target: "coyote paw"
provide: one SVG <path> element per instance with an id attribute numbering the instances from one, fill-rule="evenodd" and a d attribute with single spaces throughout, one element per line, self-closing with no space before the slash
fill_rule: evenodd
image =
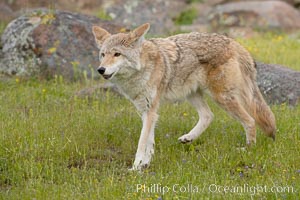
<path id="1" fill-rule="evenodd" d="M 146 159 L 144 160 L 141 158 L 135 158 L 134 164 L 133 165 L 131 169 L 129 170 L 132 171 L 141 171 L 146 168 L 149 167 L 150 163 L 150 159 Z"/>
<path id="2" fill-rule="evenodd" d="M 182 136 L 177 139 L 182 143 L 188 143 L 193 141 L 194 140 L 194 136 L 190 134 L 186 134 Z"/>
<path id="3" fill-rule="evenodd" d="M 248 146 L 251 146 L 256 144 L 256 138 L 255 137 L 253 138 L 247 138 L 246 142 Z"/>
<path id="4" fill-rule="evenodd" d="M 132 166 L 133 167 L 129 169 L 129 171 L 133 171 L 142 172 L 142 170 L 148 168 L 149 167 L 149 163 L 147 164 L 140 162 L 140 164 L 135 164 Z"/>
<path id="5" fill-rule="evenodd" d="M 131 171 L 141 171 L 141 170 L 146 168 L 150 166 L 150 163 L 152 156 L 154 153 L 153 145 L 151 145 L 151 148 L 147 148 L 146 151 L 146 153 L 142 154 L 137 154 L 135 158 L 135 160 L 133 166 L 130 170 Z"/>

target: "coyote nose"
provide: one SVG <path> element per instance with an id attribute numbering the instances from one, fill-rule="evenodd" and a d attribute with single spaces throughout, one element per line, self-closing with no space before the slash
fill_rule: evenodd
<path id="1" fill-rule="evenodd" d="M 104 74 L 106 69 L 103 67 L 101 67 L 97 69 L 98 72 L 103 75 Z"/>

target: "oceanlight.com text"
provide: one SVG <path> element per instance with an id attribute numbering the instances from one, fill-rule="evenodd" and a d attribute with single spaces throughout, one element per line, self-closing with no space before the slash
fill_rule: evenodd
<path id="1" fill-rule="evenodd" d="M 240 185 L 230 186 L 226 186 L 214 184 L 212 184 L 208 186 L 208 191 L 211 193 L 240 193 L 238 194 L 247 193 L 253 195 L 257 194 L 258 193 L 294 193 L 294 188 L 291 186 L 275 186 L 269 187 L 265 185 L 250 185 L 246 184 Z"/>

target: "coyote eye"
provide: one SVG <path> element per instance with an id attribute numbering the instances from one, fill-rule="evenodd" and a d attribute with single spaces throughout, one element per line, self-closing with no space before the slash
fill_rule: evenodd
<path id="1" fill-rule="evenodd" d="M 122 54 L 120 53 L 115 53 L 114 56 L 116 57 L 118 57 Z"/>
<path id="2" fill-rule="evenodd" d="M 100 56 L 105 57 L 105 54 L 103 53 L 100 54 L 102 55 Z"/>

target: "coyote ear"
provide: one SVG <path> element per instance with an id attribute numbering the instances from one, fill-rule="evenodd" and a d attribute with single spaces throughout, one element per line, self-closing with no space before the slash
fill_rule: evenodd
<path id="1" fill-rule="evenodd" d="M 104 29 L 98 26 L 93 26 L 92 29 L 93 34 L 95 38 L 98 48 L 102 48 L 101 47 L 103 43 L 111 34 Z"/>
<path id="2" fill-rule="evenodd" d="M 133 30 L 130 34 L 130 37 L 131 43 L 135 43 L 136 42 L 137 44 L 141 44 L 143 42 L 145 34 L 149 31 L 150 27 L 150 24 L 148 23 L 146 23 L 142 25 Z"/>

